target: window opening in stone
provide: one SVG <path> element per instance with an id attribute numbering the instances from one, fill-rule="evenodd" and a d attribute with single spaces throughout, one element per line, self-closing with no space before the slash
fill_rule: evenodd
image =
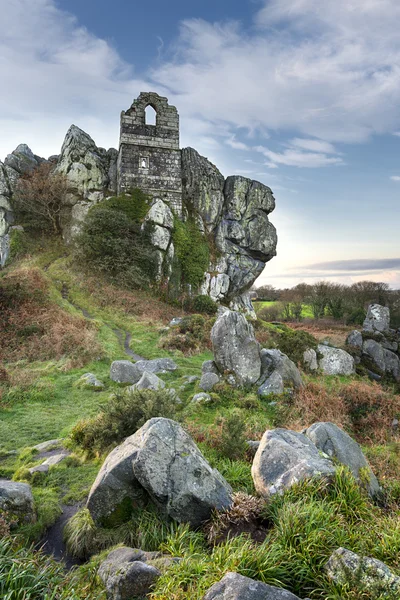
<path id="1" fill-rule="evenodd" d="M 145 110 L 145 124 L 148 125 L 156 125 L 156 118 L 157 114 L 155 110 L 152 106 L 148 105 Z"/>
<path id="2" fill-rule="evenodd" d="M 141 168 L 147 169 L 148 167 L 148 158 L 146 157 L 141 157 L 140 160 L 140 164 Z"/>

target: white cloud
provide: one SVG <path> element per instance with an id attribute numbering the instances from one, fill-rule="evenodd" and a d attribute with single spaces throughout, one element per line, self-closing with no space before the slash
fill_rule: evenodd
<path id="1" fill-rule="evenodd" d="M 28 143 L 36 153 L 46 156 L 58 152 L 67 129 L 73 122 L 87 130 L 99 144 L 107 146 L 118 144 L 119 114 L 142 89 L 148 89 L 148 83 L 134 77 L 131 66 L 124 62 L 113 47 L 105 41 L 96 37 L 79 25 L 73 16 L 58 9 L 53 0 L 0 0 L 0 63 L 1 81 L 0 108 L 0 158 L 4 156 L 22 142 Z"/>
<path id="2" fill-rule="evenodd" d="M 394 175 L 389 178 L 393 181 L 398 182 L 400 181 L 400 176 L 396 175 Z"/>
<path id="3" fill-rule="evenodd" d="M 311 139 L 295 138 L 290 141 L 290 145 L 301 148 L 307 150 L 329 154 L 335 154 L 336 151 L 333 145 L 327 142 L 321 140 Z"/>
<path id="4" fill-rule="evenodd" d="M 277 165 L 281 165 L 308 168 L 317 168 L 335 165 L 339 165 L 344 164 L 342 159 L 338 157 L 331 157 L 319 152 L 309 152 L 293 148 L 288 148 L 281 153 L 273 151 L 263 146 L 259 146 L 255 148 L 269 159 L 267 166 L 277 167 Z"/>
<path id="5" fill-rule="evenodd" d="M 251 148 L 246 144 L 237 140 L 237 139 L 233 136 L 226 140 L 226 144 L 233 148 L 238 150 L 249 151 Z"/>
<path id="6" fill-rule="evenodd" d="M 229 122 L 233 127 L 258 128 L 283 132 L 298 131 L 298 137 L 316 138 L 329 142 L 363 142 L 373 134 L 390 133 L 400 128 L 400 37 L 398 33 L 400 6 L 397 0 L 341 0 L 329 3 L 318 0 L 267 0 L 257 16 L 257 29 L 248 31 L 237 23 L 212 24 L 198 19 L 183 21 L 175 58 L 160 65 L 153 73 L 153 78 L 166 86 L 177 99 L 182 114 L 196 114 L 214 121 Z"/>

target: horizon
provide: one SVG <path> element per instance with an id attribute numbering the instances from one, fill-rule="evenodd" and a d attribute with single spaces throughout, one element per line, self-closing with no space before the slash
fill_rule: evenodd
<path id="1" fill-rule="evenodd" d="M 119 116 L 142 91 L 153 90 L 168 98 L 180 113 L 181 147 L 191 146 L 212 161 L 225 176 L 236 174 L 258 180 L 272 188 L 277 206 L 270 219 L 278 231 L 278 255 L 269 262 L 255 284 L 286 287 L 323 280 L 349 284 L 364 280 L 381 281 L 400 289 L 400 264 L 398 203 L 400 180 L 400 75 L 397 67 L 400 57 L 400 36 L 395 25 L 400 9 L 394 0 L 366 3 L 356 0 L 350 5 L 342 0 L 321 10 L 317 0 L 291 0 L 212 2 L 195 0 L 189 7 L 181 0 L 166 5 L 157 0 L 150 5 L 128 6 L 118 0 L 112 12 L 104 1 L 61 0 L 14 1 L 11 6 L 0 0 L 4 15 L 0 24 L 4 89 L 0 100 L 1 118 L 0 160 L 22 143 L 27 143 L 34 153 L 45 157 L 59 153 L 67 128 L 74 123 L 90 135 L 98 146 L 118 148 Z"/>

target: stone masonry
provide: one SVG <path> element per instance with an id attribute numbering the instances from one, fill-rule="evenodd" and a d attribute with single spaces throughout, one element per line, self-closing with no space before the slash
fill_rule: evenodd
<path id="1" fill-rule="evenodd" d="M 121 116 L 120 141 L 118 160 L 118 193 L 134 188 L 139 188 L 153 196 L 161 199 L 169 204 L 178 215 L 182 215 L 182 192 L 181 153 L 179 145 L 179 117 L 176 107 L 168 105 L 168 100 L 154 92 L 142 92 L 127 111 L 122 111 Z M 150 105 L 156 112 L 156 125 L 146 124 L 146 109 Z"/>

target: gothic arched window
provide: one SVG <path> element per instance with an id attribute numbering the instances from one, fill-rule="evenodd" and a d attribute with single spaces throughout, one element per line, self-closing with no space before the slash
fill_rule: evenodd
<path id="1" fill-rule="evenodd" d="M 156 118 L 157 114 L 155 110 L 152 106 L 148 105 L 145 110 L 145 124 L 148 125 L 156 125 Z"/>

